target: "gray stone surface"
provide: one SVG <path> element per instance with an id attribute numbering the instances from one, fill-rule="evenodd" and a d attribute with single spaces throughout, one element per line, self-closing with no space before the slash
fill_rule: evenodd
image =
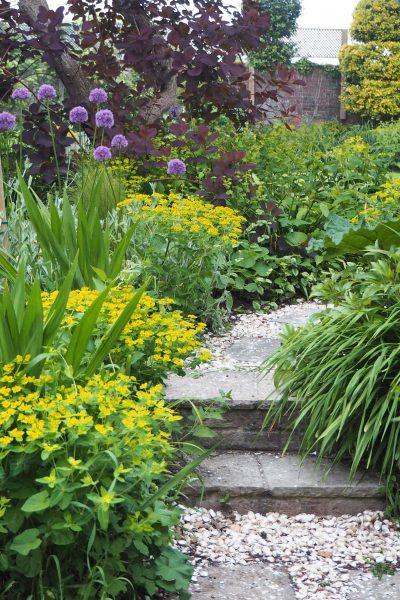
<path id="1" fill-rule="evenodd" d="M 360 475 L 350 482 L 348 477 L 349 469 L 342 464 L 331 467 L 327 462 L 321 467 L 316 468 L 316 461 L 312 458 L 307 458 L 302 464 L 297 455 L 276 456 L 269 454 L 259 454 L 258 457 L 268 488 L 273 496 L 336 496 L 368 497 L 377 493 L 379 482 L 376 477 L 370 474 Z"/>
<path id="2" fill-rule="evenodd" d="M 225 354 L 239 363 L 259 366 L 267 357 L 272 355 L 275 350 L 280 346 L 280 339 L 268 338 L 244 337 L 233 343 L 227 350 Z"/>
<path id="3" fill-rule="evenodd" d="M 301 467 L 298 457 L 291 455 L 281 457 L 268 453 L 234 452 L 225 452 L 211 457 L 204 462 L 201 468 L 202 484 L 195 483 L 187 495 L 198 502 L 201 485 L 205 488 L 204 498 L 200 499 L 200 505 L 216 509 L 221 508 L 221 503 L 241 513 L 251 510 L 262 513 L 269 512 L 281 512 L 291 515 L 306 513 L 326 515 L 356 514 L 365 510 L 380 510 L 384 508 L 384 502 L 380 490 L 379 480 L 372 475 L 357 478 L 352 484 L 348 479 L 348 469 L 342 466 L 335 467 L 325 479 L 325 470 L 316 470 L 314 458 L 307 458 Z"/>
<path id="4" fill-rule="evenodd" d="M 276 323 L 286 323 L 291 324 L 295 326 L 302 326 L 306 324 L 312 315 L 323 312 L 324 308 L 323 306 L 316 308 L 309 306 L 304 306 L 304 311 L 303 309 L 302 314 L 298 314 L 296 311 L 290 312 L 290 310 L 276 318 Z"/>
<path id="5" fill-rule="evenodd" d="M 381 580 L 375 577 L 372 577 L 364 581 L 356 582 L 353 579 L 352 586 L 354 590 L 351 594 L 351 600 L 400 600 L 400 574 L 398 573 L 393 576 L 384 576 Z"/>
<path id="6" fill-rule="evenodd" d="M 286 571 L 276 568 L 272 568 L 268 565 L 260 564 L 249 564 L 247 565 L 223 566 L 213 566 L 208 569 L 208 577 L 200 577 L 197 585 L 193 585 L 192 594 L 192 600 L 295 600 L 295 595 Z"/>
<path id="7" fill-rule="evenodd" d="M 232 401 L 231 406 L 235 408 L 252 408 L 265 402 L 268 397 L 272 398 L 275 390 L 271 374 L 263 378 L 258 371 L 208 371 L 191 374 L 181 377 L 173 375 L 167 380 L 166 395 L 168 401 L 182 400 L 195 400 L 197 404 L 206 403 L 218 397 L 221 391 L 231 394 Z"/>

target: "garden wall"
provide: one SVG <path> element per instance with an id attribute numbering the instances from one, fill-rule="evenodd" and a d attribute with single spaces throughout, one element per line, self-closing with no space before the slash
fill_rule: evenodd
<path id="1" fill-rule="evenodd" d="M 288 100 L 290 104 L 295 104 L 297 112 L 301 121 L 326 121 L 343 120 L 347 117 L 342 110 L 340 101 L 341 87 L 341 78 L 337 70 L 328 70 L 323 67 L 314 67 L 308 74 L 298 74 L 299 79 L 305 80 L 306 86 L 294 86 L 295 91 L 294 96 L 289 96 Z"/>
<path id="2" fill-rule="evenodd" d="M 282 107 L 286 108 L 295 106 L 295 110 L 298 116 L 298 120 L 302 122 L 325 121 L 348 121 L 349 118 L 344 111 L 341 105 L 340 99 L 341 91 L 341 77 L 337 68 L 329 66 L 316 66 L 311 68 L 307 73 L 295 71 L 295 77 L 305 82 L 305 86 L 293 86 L 294 94 L 286 94 L 280 102 L 271 107 L 270 116 L 273 116 L 275 110 L 278 114 Z M 350 122 L 354 122 L 353 117 Z"/>

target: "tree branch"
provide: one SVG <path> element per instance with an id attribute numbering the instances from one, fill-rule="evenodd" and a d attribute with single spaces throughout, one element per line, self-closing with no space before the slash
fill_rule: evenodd
<path id="1" fill-rule="evenodd" d="M 57 74 L 66 88 L 69 97 L 73 104 L 79 104 L 86 103 L 88 98 L 89 93 L 92 86 L 82 72 L 79 63 L 66 52 L 54 58 L 54 66 Z M 45 10 L 49 10 L 47 0 L 20 0 L 19 5 L 20 11 L 26 15 L 33 25 L 36 21 L 40 8 L 44 8 Z"/>

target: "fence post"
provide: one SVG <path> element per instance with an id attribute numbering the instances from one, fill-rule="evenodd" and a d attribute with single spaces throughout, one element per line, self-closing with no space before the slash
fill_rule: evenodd
<path id="1" fill-rule="evenodd" d="M 249 71 L 250 71 L 249 81 L 248 83 L 249 87 L 250 97 L 252 104 L 255 105 L 255 91 L 256 93 L 255 84 L 255 71 L 254 67 L 250 67 Z"/>

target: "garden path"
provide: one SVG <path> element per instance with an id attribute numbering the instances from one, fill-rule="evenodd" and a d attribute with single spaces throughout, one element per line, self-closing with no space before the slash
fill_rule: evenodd
<path id="1" fill-rule="evenodd" d="M 386 576 L 381 580 L 371 576 L 371 565 L 385 563 L 396 566 L 400 564 L 400 539 L 398 526 L 382 518 L 383 501 L 378 479 L 373 475 L 360 474 L 355 483 L 349 484 L 347 466 L 336 466 L 327 477 L 324 470 L 316 470 L 313 456 L 301 465 L 297 456 L 299 437 L 292 439 L 287 456 L 281 453 L 288 438 L 284 424 L 277 429 L 259 434 L 265 411 L 275 395 L 272 377 L 260 378 L 258 366 L 279 344 L 279 333 L 283 323 L 304 324 L 310 316 L 324 308 L 314 303 L 299 303 L 267 315 L 240 315 L 234 320 L 231 332 L 221 337 L 210 336 L 207 343 L 214 355 L 211 363 L 182 378 L 171 377 L 167 391 L 169 400 L 183 400 L 183 412 L 189 412 L 189 399 L 199 405 L 207 405 L 223 390 L 230 394 L 230 406 L 222 422 L 214 421 L 209 424 L 224 438 L 218 450 L 202 467 L 206 497 L 199 502 L 200 490 L 197 483 L 187 490 L 188 500 L 202 509 L 187 509 L 179 543 L 180 548 L 189 553 L 196 567 L 192 590 L 194 600 L 252 600 L 266 598 L 273 600 L 400 600 L 400 575 Z"/>

